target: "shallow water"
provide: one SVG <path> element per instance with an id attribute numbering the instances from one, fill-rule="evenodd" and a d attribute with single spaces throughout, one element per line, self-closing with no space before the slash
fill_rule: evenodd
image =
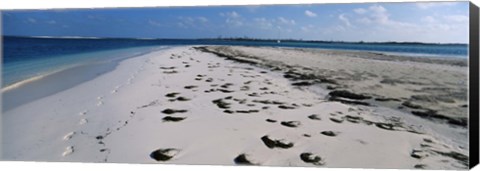
<path id="1" fill-rule="evenodd" d="M 26 103 L 45 97 L 70 88 L 95 78 L 96 77 L 108 72 L 114 70 L 120 61 L 130 58 L 146 54 L 156 50 L 165 49 L 169 47 L 160 46 L 162 47 L 147 47 L 105 51 L 78 55 L 74 55 L 72 61 L 76 58 L 89 58 L 89 60 L 82 59 L 84 61 L 73 66 L 61 66 L 66 68 L 58 71 L 45 74 L 42 78 L 37 79 L 21 84 L 13 85 L 17 87 L 11 88 L 7 87 L 2 90 L 3 99 L 2 110 L 7 111 Z"/>

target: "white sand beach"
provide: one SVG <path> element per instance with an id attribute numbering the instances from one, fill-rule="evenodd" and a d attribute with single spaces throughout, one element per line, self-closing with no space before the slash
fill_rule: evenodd
<path id="1" fill-rule="evenodd" d="M 466 114 L 461 86 L 456 83 L 466 79 L 467 69 L 462 63 L 438 61 L 403 60 L 400 56 L 393 60 L 363 52 L 345 52 L 279 48 L 234 47 L 230 49 L 218 46 L 203 48 L 191 46 L 182 46 L 154 52 L 122 61 L 115 70 L 66 90 L 17 107 L 2 114 L 3 160 L 135 163 L 239 165 L 361 168 L 430 169 L 466 169 L 468 161 L 467 129 L 463 127 Z M 325 77 L 306 78 L 311 72 L 322 73 Z M 433 95 L 439 91 L 443 97 L 457 95 L 451 99 L 443 99 Z M 355 92 L 350 94 L 339 91 L 344 89 Z M 442 72 L 432 72 L 441 68 Z M 331 94 L 336 89 L 339 94 Z M 424 88 L 421 92 L 413 91 Z"/>

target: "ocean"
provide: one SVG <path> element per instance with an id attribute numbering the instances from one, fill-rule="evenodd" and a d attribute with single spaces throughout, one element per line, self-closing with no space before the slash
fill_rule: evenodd
<path id="1" fill-rule="evenodd" d="M 2 82 L 3 110 L 9 109 L 24 103 L 55 93 L 73 86 L 82 82 L 87 81 L 103 73 L 113 70 L 118 62 L 124 59 L 148 53 L 152 51 L 173 46 L 186 45 L 237 45 L 254 46 L 293 47 L 350 50 L 383 52 L 384 53 L 401 54 L 409 56 L 421 56 L 455 58 L 468 58 L 468 45 L 464 44 L 409 44 L 387 43 L 350 43 L 328 42 L 301 42 L 295 41 L 291 42 L 285 41 L 279 43 L 275 41 L 256 41 L 234 40 L 202 39 L 181 40 L 179 39 L 124 39 L 70 38 L 44 38 L 22 37 L 13 37 L 5 36 L 3 40 Z M 8 96 L 13 96 L 15 89 L 36 81 L 42 80 L 54 74 L 65 73 L 73 73 L 70 71 L 81 72 L 70 81 L 41 92 L 33 93 L 35 97 L 22 98 L 18 98 L 14 101 L 10 100 Z"/>

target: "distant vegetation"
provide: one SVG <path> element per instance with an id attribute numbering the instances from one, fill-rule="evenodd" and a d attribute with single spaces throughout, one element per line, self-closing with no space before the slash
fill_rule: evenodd
<path id="1" fill-rule="evenodd" d="M 375 42 L 355 41 L 337 41 L 329 40 L 331 41 L 321 40 L 312 40 L 292 39 L 264 39 L 254 38 L 242 37 L 224 38 L 218 37 L 220 38 L 209 38 L 199 39 L 202 40 L 217 40 L 238 41 L 248 41 L 269 42 L 275 42 L 279 41 L 285 43 L 285 42 L 300 43 L 335 43 L 356 44 L 391 44 L 412 45 L 466 45 L 468 44 L 458 43 L 435 43 L 415 42 L 398 42 L 394 41 L 382 42 Z"/>
<path id="2" fill-rule="evenodd" d="M 332 43 L 355 44 L 387 44 L 410 45 L 455 45 L 464 46 L 469 44 L 457 43 L 436 43 L 414 42 L 398 42 L 394 41 L 382 42 L 376 42 L 354 41 L 337 41 L 329 40 L 331 41 L 321 40 L 313 40 L 291 39 L 262 39 L 258 38 L 240 37 L 230 37 L 226 38 L 222 37 L 214 38 L 203 38 L 191 39 L 169 38 L 129 38 L 97 37 L 78 37 L 74 36 L 68 37 L 44 37 L 38 36 L 40 37 L 20 36 L 2 36 L 5 38 L 39 38 L 62 39 L 116 39 L 147 40 L 145 41 L 152 40 L 208 40 L 227 41 L 260 42 L 269 42 L 276 43 L 279 41 L 282 43 Z"/>

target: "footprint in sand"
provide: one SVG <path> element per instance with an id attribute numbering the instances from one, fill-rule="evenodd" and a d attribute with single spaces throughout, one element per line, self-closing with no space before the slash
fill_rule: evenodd
<path id="1" fill-rule="evenodd" d="M 308 163 L 310 163 L 314 165 L 324 165 L 325 163 L 321 157 L 317 155 L 307 152 L 303 153 L 300 154 L 300 158 L 303 162 Z"/>
<path id="2" fill-rule="evenodd" d="M 171 159 L 179 153 L 181 151 L 178 149 L 172 148 L 169 148 L 165 149 L 160 149 L 153 151 L 150 155 L 151 158 L 157 161 L 167 161 Z"/>
<path id="3" fill-rule="evenodd" d="M 89 122 L 88 121 L 88 120 L 84 118 L 79 121 L 79 125 L 83 125 Z"/>
<path id="4" fill-rule="evenodd" d="M 253 162 L 249 159 L 249 155 L 248 155 L 244 153 L 243 153 L 239 155 L 235 158 L 234 159 L 235 164 L 242 165 L 259 165 L 255 162 Z"/>
<path id="5" fill-rule="evenodd" d="M 70 146 L 66 147 L 64 152 L 63 152 L 62 156 L 67 156 L 73 153 L 74 151 L 74 147 L 73 146 Z"/>
<path id="6" fill-rule="evenodd" d="M 115 89 L 111 91 L 111 94 L 114 94 L 118 92 L 118 91 L 119 90 Z"/>
<path id="7" fill-rule="evenodd" d="M 97 106 L 100 106 L 104 104 L 104 102 L 103 101 L 99 101 L 97 104 Z"/>
<path id="8" fill-rule="evenodd" d="M 273 139 L 268 136 L 269 135 L 264 135 L 266 136 L 261 137 L 261 139 L 266 146 L 271 149 L 276 148 L 281 148 L 286 149 L 290 148 L 294 146 L 294 143 L 286 141 L 287 140 L 281 139 Z"/>
<path id="9" fill-rule="evenodd" d="M 301 124 L 301 122 L 297 121 L 283 121 L 282 120 L 281 125 L 288 127 L 294 128 L 300 126 Z"/>
<path id="10" fill-rule="evenodd" d="M 320 133 L 326 136 L 333 137 L 334 137 L 338 135 L 339 133 L 340 135 L 340 132 L 334 131 L 323 131 Z"/>
<path id="11" fill-rule="evenodd" d="M 81 112 L 80 111 L 79 115 L 86 115 L 88 111 L 86 110 L 85 110 Z"/>
<path id="12" fill-rule="evenodd" d="M 70 132 L 66 134 L 63 138 L 64 141 L 70 140 L 76 133 L 77 132 Z"/>

